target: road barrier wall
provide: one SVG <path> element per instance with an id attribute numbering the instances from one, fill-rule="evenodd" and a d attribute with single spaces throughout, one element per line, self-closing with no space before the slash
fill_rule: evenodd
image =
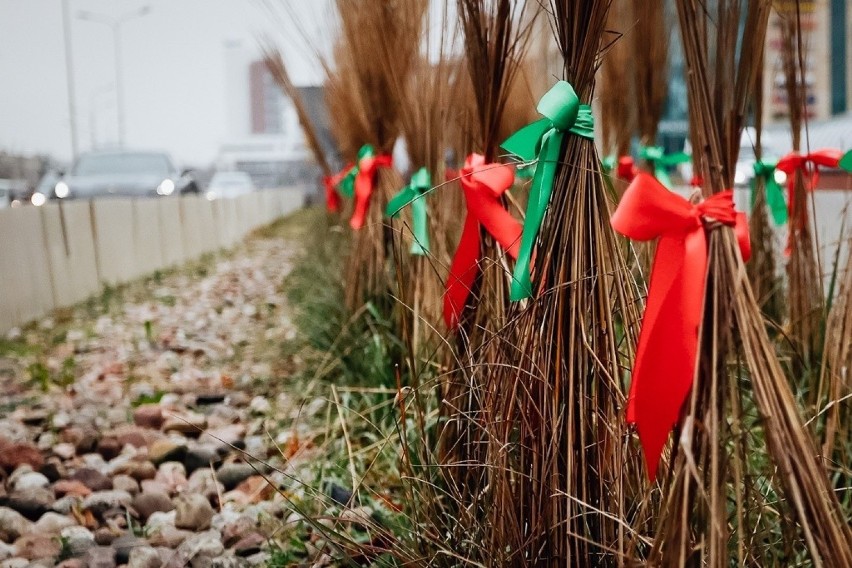
<path id="1" fill-rule="evenodd" d="M 258 191 L 232 199 L 208 200 L 199 196 L 153 199 L 103 199 L 88 201 L 51 202 L 43 206 L 0 209 L 0 334 L 50 313 L 53 309 L 71 306 L 99 293 L 107 286 L 120 285 L 157 271 L 178 266 L 208 253 L 234 246 L 250 232 L 302 207 L 304 203 L 304 191 L 300 187 Z"/>

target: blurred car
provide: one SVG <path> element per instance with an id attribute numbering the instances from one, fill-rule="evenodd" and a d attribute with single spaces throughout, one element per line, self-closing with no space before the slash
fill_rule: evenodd
<path id="1" fill-rule="evenodd" d="M 255 191 L 255 187 L 249 174 L 241 171 L 222 171 L 214 174 L 209 184 L 206 193 L 207 200 L 212 200 L 222 198 L 232 198 Z"/>
<path id="2" fill-rule="evenodd" d="M 30 201 L 34 205 L 39 206 L 43 205 L 52 194 L 56 184 L 61 178 L 60 172 L 49 170 L 42 177 L 39 181 L 34 191 L 26 197 L 26 201 Z"/>
<path id="3" fill-rule="evenodd" d="M 180 173 L 167 153 L 159 152 L 120 151 L 99 151 L 83 154 L 77 159 L 70 170 L 56 183 L 50 197 L 60 199 L 89 198 L 107 196 L 151 197 L 166 196 L 188 193 L 198 193 L 198 185 L 188 169 Z"/>

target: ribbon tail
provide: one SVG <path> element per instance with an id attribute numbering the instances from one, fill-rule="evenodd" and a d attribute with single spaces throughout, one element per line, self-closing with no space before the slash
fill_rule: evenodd
<path id="1" fill-rule="evenodd" d="M 350 225 L 354 230 L 358 230 L 362 228 L 365 222 L 373 190 L 373 184 L 372 175 L 361 173 L 355 179 L 355 204 L 353 214 L 350 220 Z"/>
<path id="2" fill-rule="evenodd" d="M 533 181 L 524 221 L 520 245 L 510 290 L 510 301 L 519 301 L 532 296 L 531 267 L 532 254 L 539 230 L 551 196 L 558 161 L 564 135 L 555 130 L 545 135 L 542 145 L 539 161 Z"/>
<path id="3" fill-rule="evenodd" d="M 332 182 L 331 178 L 325 178 L 324 182 L 325 186 L 325 199 L 327 211 L 335 213 L 339 212 L 341 205 L 341 199 Z"/>
<path id="4" fill-rule="evenodd" d="M 412 202 L 413 232 L 413 236 L 414 240 L 411 247 L 410 252 L 413 255 L 426 256 L 429 252 L 429 239 L 427 215 L 427 206 L 422 196 L 416 196 Z"/>
<path id="5" fill-rule="evenodd" d="M 524 126 L 513 134 L 501 144 L 501 147 L 525 161 L 530 161 L 536 159 L 538 152 L 538 145 L 544 135 L 551 126 L 549 118 L 543 118 Z"/>
<path id="6" fill-rule="evenodd" d="M 385 212 L 385 216 L 390 217 L 397 217 L 403 208 L 408 204 L 413 202 L 417 195 L 411 188 L 410 186 L 406 186 L 399 191 L 395 196 L 391 198 L 386 207 Z"/>
<path id="7" fill-rule="evenodd" d="M 787 223 L 788 219 L 788 214 L 787 205 L 785 201 L 783 191 L 780 185 L 772 179 L 767 181 L 766 186 L 766 198 L 769 209 L 776 225 L 783 225 Z"/>
<path id="8" fill-rule="evenodd" d="M 451 264 L 444 296 L 444 320 L 448 329 L 455 330 L 459 324 L 474 282 L 479 270 L 480 236 L 480 230 L 479 223 L 473 215 L 468 212 L 462 235 Z"/>

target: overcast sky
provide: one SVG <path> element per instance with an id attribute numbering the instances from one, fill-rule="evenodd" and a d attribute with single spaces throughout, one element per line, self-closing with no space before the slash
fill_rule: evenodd
<path id="1" fill-rule="evenodd" d="M 259 36 L 267 34 L 281 42 L 291 72 L 298 84 L 316 84 L 323 76 L 292 22 L 285 21 L 287 10 L 279 9 L 275 18 L 266 5 L 290 4 L 298 13 L 299 29 L 311 35 L 319 47 L 328 42 L 328 0 L 68 0 L 72 17 L 71 29 L 78 136 L 82 151 L 91 147 L 93 119 L 100 144 L 117 139 L 115 92 L 114 52 L 111 29 L 106 25 L 80 20 L 77 13 L 84 10 L 114 18 L 150 5 L 150 14 L 127 22 L 122 28 L 123 64 L 127 146 L 169 150 L 182 165 L 206 166 L 214 157 L 220 144 L 226 140 L 225 42 L 242 41 L 251 46 Z M 64 160 L 70 157 L 71 150 L 61 0 L 0 0 L 0 149 L 20 153 L 47 153 Z"/>

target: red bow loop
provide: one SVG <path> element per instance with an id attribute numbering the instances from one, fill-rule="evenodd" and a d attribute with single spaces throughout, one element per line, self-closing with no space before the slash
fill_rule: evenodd
<path id="1" fill-rule="evenodd" d="M 356 176 L 354 185 L 355 203 L 352 217 L 350 220 L 350 225 L 353 229 L 357 230 L 363 227 L 365 221 L 374 187 L 376 173 L 379 167 L 392 167 L 392 158 L 387 155 L 380 155 L 378 156 L 368 156 L 361 159 L 358 164 L 358 172 Z"/>
<path id="2" fill-rule="evenodd" d="M 486 164 L 483 156 L 473 153 L 466 160 L 460 174 L 467 212 L 463 232 L 451 264 L 444 297 L 444 319 L 448 329 L 455 329 L 458 325 L 475 279 L 479 272 L 480 234 L 481 228 L 485 229 L 506 252 L 511 258 L 517 258 L 523 226 L 510 215 L 499 199 L 514 184 L 514 168 L 508 165 L 496 164 Z"/>
<path id="3" fill-rule="evenodd" d="M 631 156 L 623 156 L 618 159 L 616 171 L 616 176 L 621 179 L 632 182 L 638 172 L 634 160 Z"/>
<path id="4" fill-rule="evenodd" d="M 659 238 L 651 272 L 648 296 L 639 339 L 627 407 L 627 421 L 635 424 L 644 452 L 649 477 L 654 480 L 662 451 L 672 428 L 678 421 L 682 406 L 691 388 L 695 375 L 698 350 L 698 335 L 701 323 L 706 282 L 707 260 L 706 232 L 701 218 L 705 216 L 731 226 L 744 223 L 744 216 L 738 217 L 733 207 L 732 192 L 726 191 L 711 196 L 697 205 L 668 190 L 650 174 L 640 172 L 626 190 L 611 220 L 613 229 L 635 240 L 648 240 Z M 742 227 L 738 231 L 738 238 L 742 238 Z"/>

